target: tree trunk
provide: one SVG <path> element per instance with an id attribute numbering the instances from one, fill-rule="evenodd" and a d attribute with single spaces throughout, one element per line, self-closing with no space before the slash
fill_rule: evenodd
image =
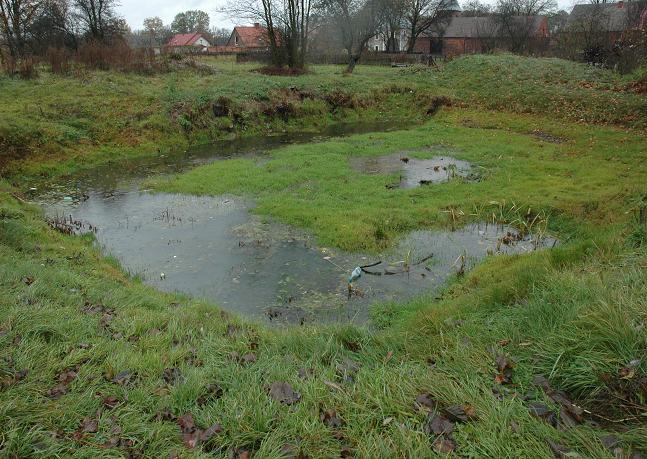
<path id="1" fill-rule="evenodd" d="M 358 62 L 360 57 L 359 53 L 357 56 L 351 53 L 349 55 L 349 60 L 348 65 L 345 71 L 346 74 L 352 74 L 356 65 L 357 65 Z"/>
<path id="2" fill-rule="evenodd" d="M 416 34 L 416 30 L 415 26 L 412 26 L 411 28 L 409 37 L 407 45 L 407 54 L 411 54 L 414 52 L 415 42 L 417 38 Z"/>

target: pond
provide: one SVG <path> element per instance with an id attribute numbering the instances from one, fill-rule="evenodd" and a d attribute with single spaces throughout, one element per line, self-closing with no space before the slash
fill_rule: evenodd
<path id="1" fill-rule="evenodd" d="M 407 189 L 414 188 L 419 186 L 445 182 L 458 177 L 466 178 L 470 176 L 472 170 L 471 163 L 448 156 L 438 156 L 428 159 L 420 159 L 409 156 L 406 152 L 375 157 L 356 157 L 351 159 L 351 166 L 359 172 L 370 174 L 390 174 L 399 173 L 399 181 L 392 186 Z"/>
<path id="2" fill-rule="evenodd" d="M 92 231 L 103 252 L 116 257 L 127 271 L 162 291 L 179 291 L 200 298 L 210 299 L 225 309 L 277 323 L 295 323 L 349 321 L 360 323 L 368 321 L 370 306 L 377 302 L 395 300 L 401 302 L 427 291 L 433 291 L 458 272 L 468 269 L 487 256 L 497 253 L 521 253 L 554 244 L 554 240 L 519 237 L 513 228 L 497 225 L 471 225 L 456 231 L 416 231 L 403 238 L 393 249 L 378 255 L 356 254 L 317 246 L 311 235 L 304 231 L 253 215 L 250 211 L 255 203 L 233 196 L 201 197 L 164 193 L 152 194 L 138 188 L 139 180 L 151 175 L 188 168 L 195 164 L 238 155 L 259 155 L 272 146 L 260 141 L 247 141 L 213 145 L 210 156 L 205 150 L 180 155 L 155 163 L 151 159 L 96 171 L 69 180 L 39 196 L 47 215 L 61 226 L 72 228 L 75 232 Z M 349 276 L 354 268 L 365 267 L 349 288 Z M 116 169 L 128 171 L 120 177 Z"/>

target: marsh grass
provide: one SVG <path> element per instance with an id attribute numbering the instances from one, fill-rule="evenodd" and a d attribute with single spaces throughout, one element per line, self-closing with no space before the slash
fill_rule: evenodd
<path id="1" fill-rule="evenodd" d="M 647 286 L 647 255 L 643 250 L 610 257 L 587 243 L 565 245 L 544 253 L 490 259 L 447 288 L 438 299 L 422 296 L 406 304 L 376 307 L 374 315 L 379 331 L 346 325 L 272 329 L 231 316 L 213 306 L 181 296 L 163 294 L 128 278 L 94 250 L 87 239 L 59 235 L 48 228 L 36 212 L 3 192 L 0 277 L 3 293 L 0 303 L 3 389 L 0 393 L 0 417 L 3 427 L 2 454 L 29 457 L 75 456 L 79 457 L 162 456 L 175 452 L 197 457 L 208 454 L 224 457 L 241 448 L 255 451 L 256 457 L 278 457 L 286 442 L 310 457 L 337 457 L 346 446 L 358 457 L 424 457 L 433 455 L 433 438 L 423 432 L 426 414 L 413 408 L 416 396 L 428 392 L 443 405 L 471 404 L 478 420 L 457 426 L 455 436 L 459 454 L 492 457 L 552 457 L 545 440 L 550 438 L 587 457 L 610 457 L 599 438 L 612 431 L 626 451 L 647 448 L 644 426 L 635 407 L 629 410 L 613 396 L 598 375 L 612 374 L 644 352 Z M 531 382 L 533 374 L 543 374 L 589 410 L 608 419 L 633 418 L 618 425 L 595 418 L 600 427 L 584 425 L 561 431 L 530 415 L 522 394 L 555 408 Z M 225 430 L 194 450 L 184 448 L 176 422 L 156 419 L 156 413 L 167 409 L 176 417 L 191 411 L 198 425 L 205 428 L 217 421 Z M 492 395 L 495 353 L 514 356 L 513 384 L 501 401 Z M 294 407 L 283 406 L 269 399 L 265 388 L 273 381 L 288 381 L 302 397 Z M 68 393 L 57 399 L 47 396 L 62 371 L 78 367 Z M 344 422 L 337 434 L 319 420 L 321 409 L 335 409 Z M 82 312 L 95 303 L 115 310 L 107 328 L 101 324 L 102 314 Z M 99 432 L 74 435 L 85 417 L 98 419 Z M 122 371 L 131 372 L 131 382 L 124 386 L 109 381 Z M 163 377 L 166 368 L 178 368 L 180 381 L 167 383 Z M 339 373 L 349 359 L 360 364 L 356 374 Z M 256 362 L 241 365 L 234 356 L 255 352 Z M 106 395 L 118 398 L 117 406 L 110 410 L 101 402 Z M 115 436 L 124 443 L 116 448 L 101 446 Z M 222 389 L 222 396 L 207 391 L 213 383 Z M 27 369 L 26 377 L 13 383 L 12 376 Z M 299 378 L 299 369 L 308 369 L 306 379 Z"/>
<path id="2" fill-rule="evenodd" d="M 265 135 L 284 131 L 315 130 L 337 121 L 393 120 L 394 124 L 426 119 L 428 108 L 440 97 L 457 107 L 494 109 L 517 113 L 549 114 L 573 122 L 597 122 L 644 129 L 647 124 L 645 100 L 626 88 L 626 81 L 612 72 L 558 59 L 535 59 L 509 55 L 469 56 L 454 60 L 440 70 L 420 72 L 415 69 L 397 69 L 375 66 L 360 66 L 351 78 L 342 76 L 342 67 L 328 65 L 312 66 L 308 74 L 296 77 L 272 77 L 255 73 L 256 64 L 234 64 L 226 60 L 205 59 L 205 63 L 217 67 L 216 75 L 200 75 L 189 69 L 159 75 L 142 75 L 100 71 L 85 71 L 70 75 L 54 75 L 43 70 L 38 80 L 28 81 L 0 77 L 0 145 L 4 152 L 0 167 L 13 176 L 62 175 L 85 165 L 119 161 L 130 157 L 158 154 L 235 135 Z M 212 103 L 222 96 L 228 97 L 237 108 L 228 118 L 210 117 Z M 296 116 L 287 117 L 266 115 L 285 102 L 295 110 Z M 297 101 L 284 99 L 294 88 L 298 94 L 317 96 Z M 350 107 L 334 108 L 340 100 L 352 103 Z M 492 123 L 483 120 L 483 128 Z"/>
<path id="3" fill-rule="evenodd" d="M 314 231 L 323 246 L 334 245 L 349 250 L 380 250 L 394 243 L 399 236 L 411 230 L 428 227 L 455 227 L 471 222 L 511 223 L 524 234 L 542 235 L 552 230 L 565 239 L 588 234 L 601 222 L 627 222 L 631 205 L 629 194 L 619 197 L 617 193 L 617 176 L 623 176 L 623 189 L 641 188 L 642 172 L 627 174 L 628 165 L 638 163 L 644 151 L 644 136 L 631 136 L 621 130 L 599 127 L 569 127 L 540 118 L 469 111 L 455 109 L 437 116 L 433 121 L 402 133 L 374 133 L 320 143 L 292 146 L 276 150 L 262 164 L 250 159 L 231 159 L 200 167 L 181 175 L 149 180 L 146 185 L 162 191 L 214 195 L 229 193 L 242 194 L 256 199 L 257 206 L 254 211 Z M 351 158 L 359 156 L 382 156 L 405 150 L 415 155 L 434 155 L 430 139 L 457 158 L 468 161 L 482 171 L 482 179 L 475 181 L 457 179 L 444 183 L 407 190 L 389 188 L 395 177 L 391 174 L 358 174 L 351 166 Z M 529 134 L 536 126 L 569 139 L 568 143 L 556 144 L 543 141 Z M 498 122 L 498 129 L 464 127 L 464 119 Z M 615 149 L 618 142 L 623 144 L 622 158 L 616 156 Z"/>
<path id="4" fill-rule="evenodd" d="M 594 119 L 613 106 L 608 121 L 635 115 L 644 102 L 611 92 L 618 79 L 611 74 L 558 61 L 524 60 L 544 86 L 534 84 L 527 94 L 510 95 L 525 85 L 515 56 L 478 56 L 454 61 L 450 65 L 481 70 L 453 79 L 454 98 L 474 97 L 478 104 L 495 103 L 487 94 L 516 97 L 512 112 L 558 105 L 580 107 L 559 120 L 525 114 L 489 112 L 457 106 L 441 109 L 434 120 L 407 132 L 378 133 L 274 150 L 262 164 L 246 159 L 225 160 L 175 177 L 150 181 L 158 189 L 205 194 L 234 193 L 254 197 L 259 214 L 309 229 L 324 243 L 353 250 L 379 250 L 413 229 L 463 225 L 472 221 L 508 222 L 530 233 L 547 232 L 561 238 L 556 248 L 520 255 L 491 257 L 434 293 L 373 306 L 371 328 L 344 324 L 272 329 L 222 311 L 215 305 L 179 295 L 163 294 L 126 275 L 114 260 L 101 256 L 90 237 L 68 237 L 49 228 L 38 209 L 23 202 L 19 175 L 12 176 L 18 187 L 0 180 L 0 456 L 14 457 L 237 457 L 249 450 L 258 458 L 294 457 L 331 458 L 343 455 L 365 458 L 434 457 L 436 436 L 427 432 L 428 414 L 413 405 L 417 397 L 425 393 L 442 407 L 468 404 L 475 418 L 455 425 L 456 456 L 554 458 L 548 440 L 568 450 L 568 457 L 615 457 L 602 440 L 611 433 L 626 456 L 647 450 L 645 378 L 647 374 L 647 254 L 644 243 L 636 243 L 645 191 L 644 136 L 639 131 L 564 122 L 585 115 Z M 22 172 L 65 173 L 78 166 L 48 160 L 123 159 L 151 148 L 187 145 L 183 135 L 168 134 L 170 101 L 195 100 L 193 96 L 226 94 L 236 101 L 284 83 L 235 67 L 214 90 L 214 78 L 183 80 L 90 73 L 88 83 L 46 75 L 31 83 L 0 79 L 2 130 L 23 135 L 28 156 L 35 144 L 43 148 L 33 157 L 49 161 L 20 163 Z M 424 154 L 439 144 L 482 170 L 479 181 L 456 180 L 412 190 L 386 189 L 395 177 L 355 173 L 349 166 L 350 157 L 382 155 L 402 151 Z M 353 78 L 339 78 L 334 67 L 319 67 L 311 75 L 279 81 L 330 90 L 340 86 L 351 92 L 380 78 L 399 87 L 440 82 L 454 72 L 449 65 L 444 74 L 361 67 Z M 541 403 L 557 417 L 561 408 L 532 382 L 539 373 L 586 411 L 585 422 L 564 429 L 529 414 L 529 403 Z M 223 429 L 192 449 L 184 444 L 176 418 L 190 412 L 201 430 L 218 423 Z M 268 395 L 268 385 L 285 380 L 302 397 L 291 406 L 278 403 Z M 511 368 L 510 381 L 498 385 L 497 361 L 503 355 Z M 333 409 L 342 425 L 329 428 L 321 414 Z M 533 135 L 537 128 L 565 142 L 553 143 Z M 500 80 L 513 82 L 508 92 L 494 89 Z M 25 103 L 33 93 L 42 98 L 41 106 Z M 50 140 L 64 134 L 67 139 L 56 146 Z M 579 82 L 597 82 L 592 89 Z"/>

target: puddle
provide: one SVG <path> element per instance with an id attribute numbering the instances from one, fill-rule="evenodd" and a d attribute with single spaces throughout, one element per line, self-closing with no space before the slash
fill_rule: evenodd
<path id="1" fill-rule="evenodd" d="M 544 131 L 540 130 L 532 130 L 532 135 L 542 141 L 549 143 L 559 144 L 566 143 L 569 139 L 563 137 L 555 136 Z"/>
<path id="2" fill-rule="evenodd" d="M 391 174 L 400 173 L 399 183 L 393 186 L 408 189 L 424 185 L 445 182 L 457 177 L 469 177 L 471 173 L 471 167 L 470 163 L 448 156 L 437 156 L 430 159 L 419 159 L 410 157 L 406 152 L 397 154 L 375 157 L 359 157 L 351 158 L 351 166 L 358 171 L 369 174 Z"/>
<path id="3" fill-rule="evenodd" d="M 140 277 L 144 282 L 164 291 L 177 291 L 212 300 L 227 310 L 263 318 L 269 321 L 294 323 L 348 321 L 359 323 L 367 321 L 369 305 L 379 301 L 395 300 L 402 302 L 422 292 L 437 288 L 462 267 L 468 269 L 491 253 L 520 253 L 553 244 L 552 240 L 535 241 L 510 237 L 516 231 L 497 225 L 472 225 L 454 232 L 415 231 L 401 241 L 397 247 L 379 256 L 366 256 L 319 248 L 308 234 L 292 227 L 264 221 L 248 212 L 251 204 L 233 196 L 199 197 L 171 194 L 151 194 L 135 190 L 112 193 L 90 192 L 85 200 L 76 202 L 62 201 L 46 209 L 49 216 L 74 222 L 75 229 L 92 231 L 103 251 L 117 258 L 126 270 Z M 355 267 L 378 263 L 368 268 L 355 283 L 349 299 L 348 276 Z M 510 243 L 500 242 L 507 237 Z"/>
<path id="4" fill-rule="evenodd" d="M 454 232 L 417 231 L 410 234 L 391 250 L 377 257 L 318 248 L 310 235 L 295 228 L 264 220 L 250 213 L 252 203 L 233 196 L 199 197 L 171 194 L 152 194 L 139 190 L 138 185 L 147 177 L 186 170 L 197 165 L 234 157 L 265 158 L 267 150 L 289 143 L 312 141 L 340 135 L 394 129 L 393 124 L 371 124 L 337 125 L 324 132 L 226 141 L 162 157 L 123 161 L 63 179 L 50 188 L 32 191 L 31 197 L 42 204 L 49 219 L 56 221 L 57 229 L 71 233 L 92 232 L 104 253 L 116 257 L 127 271 L 160 290 L 172 292 L 177 291 L 213 301 L 225 309 L 279 323 L 294 323 L 348 321 L 362 323 L 368 321 L 370 305 L 382 301 L 405 301 L 423 292 L 435 290 L 462 267 L 466 270 L 493 252 L 518 253 L 552 245 L 554 240 L 533 241 L 526 238 L 518 240 L 513 229 L 494 225 L 472 225 Z M 447 156 L 419 160 L 392 155 L 380 158 L 360 158 L 356 166 L 369 173 L 402 173 L 401 187 L 419 186 L 421 179 L 433 183 L 448 180 L 453 175 L 469 174 L 469 164 Z M 348 276 L 355 267 L 370 265 L 354 283 L 349 293 Z"/>
<path id="5" fill-rule="evenodd" d="M 41 202 L 53 202 L 65 196 L 70 196 L 76 199 L 83 199 L 83 194 L 89 190 L 101 190 L 109 192 L 119 189 L 136 187 L 137 183 L 146 178 L 161 175 L 179 173 L 198 166 L 211 163 L 215 161 L 233 158 L 257 158 L 262 161 L 272 149 L 291 144 L 322 141 L 332 138 L 364 133 L 392 131 L 407 128 L 403 125 L 392 121 L 377 121 L 357 123 L 337 123 L 317 132 L 300 132 L 258 137 L 249 137 L 218 141 L 208 144 L 193 147 L 186 151 L 179 151 L 155 156 L 124 160 L 98 167 L 59 179 L 56 183 L 34 190 L 25 190 L 26 195 Z"/>

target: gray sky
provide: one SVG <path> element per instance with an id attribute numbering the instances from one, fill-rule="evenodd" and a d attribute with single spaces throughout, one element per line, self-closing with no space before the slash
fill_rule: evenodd
<path id="1" fill-rule="evenodd" d="M 185 0 L 180 2 L 172 0 L 120 0 L 121 5 L 117 9 L 118 13 L 124 17 L 132 29 L 134 30 L 143 28 L 143 20 L 148 17 L 159 16 L 163 21 L 165 25 L 170 24 L 176 14 L 189 10 L 201 10 L 209 13 L 211 26 L 225 27 L 230 28 L 234 25 L 228 18 L 218 14 L 215 10 L 220 6 L 225 3 L 225 0 Z"/>
<path id="2" fill-rule="evenodd" d="M 207 12 L 211 19 L 211 26 L 232 28 L 235 22 L 222 15 L 216 13 L 216 9 L 223 4 L 227 0 L 185 0 L 181 2 L 170 0 L 121 0 L 121 5 L 118 9 L 119 14 L 124 16 L 130 26 L 134 30 L 141 29 L 143 21 L 146 17 L 158 16 L 163 20 L 164 24 L 170 24 L 177 13 L 188 10 L 201 10 Z M 574 0 L 557 0 L 560 8 L 570 11 L 575 2 Z M 485 0 L 484 3 L 494 3 L 496 0 Z"/>

